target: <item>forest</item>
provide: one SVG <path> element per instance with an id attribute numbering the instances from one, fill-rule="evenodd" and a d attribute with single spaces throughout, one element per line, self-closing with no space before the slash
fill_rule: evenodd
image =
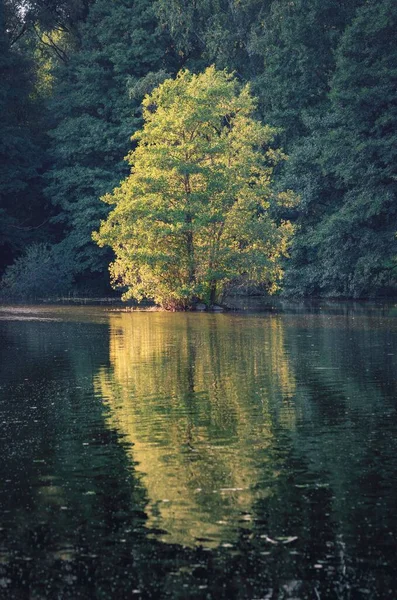
<path id="1" fill-rule="evenodd" d="M 110 246 L 99 247 L 92 235 L 108 217 L 111 207 L 99 199 L 111 195 L 132 170 L 125 157 L 135 151 L 137 134 L 143 128 L 146 99 L 180 71 L 199 75 L 211 68 L 230 73 L 242 88 L 247 84 L 255 100 L 255 120 L 268 130 L 267 152 L 280 153 L 270 172 L 274 195 L 292 194 L 297 201 L 278 202 L 271 209 L 271 222 L 277 230 L 287 222 L 293 231 L 281 260 L 283 278 L 279 293 L 292 297 L 381 298 L 397 296 L 397 3 L 393 0 L 0 0 L 0 293 L 3 298 L 25 299 L 69 295 L 103 295 L 111 293 L 108 266 L 115 258 Z"/>

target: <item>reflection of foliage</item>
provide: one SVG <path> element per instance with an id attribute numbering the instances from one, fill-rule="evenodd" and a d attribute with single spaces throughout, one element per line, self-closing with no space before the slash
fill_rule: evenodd
<path id="1" fill-rule="evenodd" d="M 368 598 L 388 598 L 387 589 L 395 589 L 396 440 L 396 321 L 390 313 L 356 306 L 352 315 L 334 303 L 326 310 L 273 318 L 214 315 L 114 314 L 87 307 L 24 307 L 2 308 L 0 326 L 4 359 L 0 364 L 0 413 L 2 424 L 1 502 L 2 514 L 0 581 L 12 581 L 6 589 L 8 598 L 42 597 L 61 598 L 130 598 L 132 589 L 141 589 L 143 598 L 214 598 L 221 600 L 269 597 L 270 590 L 279 589 L 278 598 L 360 598 L 360 589 L 368 589 Z M 167 539 L 183 540 L 184 545 L 162 543 L 145 524 L 147 505 L 150 529 L 157 523 L 172 532 Z M 202 547 L 186 547 L 198 531 L 227 543 L 213 550 L 205 540 Z M 230 481 L 237 483 L 249 477 L 250 491 L 219 491 Z M 97 392 L 106 399 L 105 405 L 91 393 L 93 373 Z M 202 483 L 203 492 L 195 493 L 197 482 Z M 324 567 L 314 574 L 314 564 Z M 294 428 L 295 413 L 300 423 Z"/>
<path id="2" fill-rule="evenodd" d="M 221 316 L 177 315 L 170 319 L 167 314 L 118 315 L 111 318 L 110 358 L 112 369 L 102 368 L 96 378 L 97 389 L 109 407 L 108 423 L 132 443 L 131 456 L 137 462 L 136 469 L 144 474 L 144 481 L 150 499 L 148 524 L 169 531 L 168 541 L 190 544 L 198 537 L 228 537 L 228 527 L 218 522 L 250 512 L 254 498 L 251 486 L 257 482 L 259 464 L 255 457 L 261 452 L 261 470 L 268 474 L 269 485 L 260 495 L 271 493 L 270 485 L 276 473 L 266 455 L 274 441 L 273 426 L 279 425 L 291 428 L 294 424 L 294 413 L 280 402 L 280 396 L 287 398 L 293 394 L 295 385 L 283 347 L 283 331 L 280 319 L 245 319 L 243 328 L 237 319 Z"/>

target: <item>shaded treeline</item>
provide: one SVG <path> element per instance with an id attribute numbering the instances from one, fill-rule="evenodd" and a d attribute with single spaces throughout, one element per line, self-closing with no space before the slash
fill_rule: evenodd
<path id="1" fill-rule="evenodd" d="M 397 49 L 396 44 L 397 6 L 394 0 L 209 0 L 83 0 L 28 0 L 0 0 L 0 264 L 3 292 L 24 298 L 72 292 L 102 293 L 108 289 L 107 267 L 112 255 L 92 243 L 91 236 L 108 209 L 98 198 L 111 191 L 129 172 L 123 158 L 133 146 L 129 136 L 142 125 L 140 105 L 144 95 L 160 82 L 185 67 L 197 73 L 211 64 L 234 71 L 243 83 L 249 81 L 257 98 L 260 119 L 279 129 L 279 141 L 290 159 L 276 171 L 275 184 L 295 190 L 302 198 L 298 207 L 277 218 L 291 218 L 299 225 L 285 269 L 285 293 L 312 296 L 364 297 L 396 294 L 396 255 Z"/>

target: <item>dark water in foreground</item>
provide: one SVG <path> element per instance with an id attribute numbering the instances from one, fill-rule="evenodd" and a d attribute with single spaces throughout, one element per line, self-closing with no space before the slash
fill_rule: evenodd
<path id="1" fill-rule="evenodd" d="M 118 599 L 131 598 L 224 599 L 370 599 L 397 598 L 397 310 L 354 310 L 347 306 L 341 309 L 241 315 L 122 313 L 84 307 L 0 308 L 0 599 Z"/>

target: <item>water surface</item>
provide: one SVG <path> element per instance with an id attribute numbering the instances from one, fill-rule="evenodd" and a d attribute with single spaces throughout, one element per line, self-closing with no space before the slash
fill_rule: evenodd
<path id="1" fill-rule="evenodd" d="M 343 305 L 313 310 L 290 310 L 261 314 L 199 314 L 127 313 L 87 307 L 0 307 L 0 478 L 0 598 L 122 599 L 127 598 L 261 599 L 396 598 L 397 490 L 397 430 L 396 407 L 397 318 L 394 309 Z"/>

